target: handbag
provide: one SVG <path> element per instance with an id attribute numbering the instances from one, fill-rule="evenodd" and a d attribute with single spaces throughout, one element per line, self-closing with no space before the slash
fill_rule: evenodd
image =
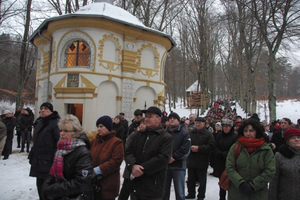
<path id="1" fill-rule="evenodd" d="M 231 182 L 228 176 L 227 175 L 226 171 L 225 169 L 221 175 L 220 179 L 218 183 L 221 188 L 225 190 L 229 190 L 230 184 Z M 237 143 L 235 143 L 234 153 L 235 157 L 235 161 L 237 159 L 241 151 L 241 146 Z"/>

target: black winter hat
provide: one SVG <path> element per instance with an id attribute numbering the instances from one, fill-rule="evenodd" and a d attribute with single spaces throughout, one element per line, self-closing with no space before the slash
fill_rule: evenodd
<path id="1" fill-rule="evenodd" d="M 44 102 L 40 107 L 40 109 L 44 106 L 48 108 L 52 113 L 53 111 L 53 105 L 52 104 L 48 102 Z"/>
<path id="2" fill-rule="evenodd" d="M 202 117 L 197 117 L 195 120 L 195 121 L 206 122 L 206 120 Z"/>
<path id="3" fill-rule="evenodd" d="M 169 113 L 168 119 L 170 119 L 172 117 L 176 118 L 180 123 L 180 118 L 178 114 L 174 112 L 173 111 L 170 115 Z"/>
<path id="4" fill-rule="evenodd" d="M 97 125 L 102 124 L 104 126 L 110 131 L 112 130 L 113 123 L 111 117 L 110 117 L 106 115 L 105 115 L 101 117 L 96 121 L 96 126 L 99 126 Z"/>
<path id="5" fill-rule="evenodd" d="M 160 109 L 158 107 L 153 106 L 149 107 L 147 110 L 143 110 L 140 112 L 145 113 L 152 113 L 158 115 L 160 118 L 162 114 L 162 113 Z"/>

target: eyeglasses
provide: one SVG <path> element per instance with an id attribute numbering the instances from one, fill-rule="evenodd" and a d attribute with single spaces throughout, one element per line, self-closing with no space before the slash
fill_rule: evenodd
<path id="1" fill-rule="evenodd" d="M 73 130 L 59 130 L 59 132 L 69 133 L 70 132 L 76 132 Z"/>

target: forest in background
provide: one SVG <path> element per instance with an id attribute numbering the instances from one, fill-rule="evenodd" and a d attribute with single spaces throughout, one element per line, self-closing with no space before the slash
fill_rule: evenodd
<path id="1" fill-rule="evenodd" d="M 166 93 L 169 103 L 179 98 L 185 99 L 185 91 L 196 79 L 200 83 L 199 87 L 207 101 L 202 107 L 203 112 L 215 98 L 226 98 L 238 101 L 243 108 L 251 112 L 256 109 L 256 100 L 269 100 L 270 117 L 276 119 L 276 114 L 274 106 L 276 99 L 300 98 L 300 69 L 299 60 L 295 59 L 294 51 L 300 51 L 297 47 L 300 33 L 300 0 L 289 0 L 285 1 L 273 0 L 170 0 L 115 0 L 114 5 L 121 7 L 134 15 L 147 26 L 166 33 L 172 36 L 178 45 L 169 53 L 164 71 L 164 80 L 166 84 Z M 35 84 L 35 56 L 36 50 L 34 46 L 28 42 L 28 38 L 45 18 L 74 12 L 84 5 L 94 2 L 89 0 L 0 0 L 1 7 L 0 30 L 0 94 L 2 99 L 15 100 L 21 104 L 25 102 L 34 102 Z"/>

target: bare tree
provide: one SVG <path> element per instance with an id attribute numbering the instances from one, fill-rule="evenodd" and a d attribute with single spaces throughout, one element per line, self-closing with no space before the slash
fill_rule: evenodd
<path id="1" fill-rule="evenodd" d="M 26 16 L 25 20 L 24 33 L 21 46 L 20 62 L 18 75 L 18 88 L 17 93 L 16 108 L 22 106 L 23 104 L 23 100 L 22 95 L 24 87 L 25 84 L 27 79 L 26 79 L 25 75 L 26 61 L 28 46 L 28 41 L 30 22 L 30 15 L 32 0 L 27 0 Z"/>
<path id="2" fill-rule="evenodd" d="M 288 0 L 284 1 L 278 0 L 260 0 L 258 1 L 253 1 L 254 8 L 248 8 L 251 9 L 257 21 L 260 32 L 263 38 L 268 50 L 269 55 L 268 62 L 269 69 L 268 76 L 268 84 L 269 96 L 268 94 L 269 104 L 270 120 L 276 120 L 276 106 L 275 85 L 276 73 L 275 68 L 276 56 L 282 44 L 283 40 L 288 39 L 292 43 L 294 38 L 299 38 L 300 25 L 299 21 L 300 17 L 300 0 Z"/>

